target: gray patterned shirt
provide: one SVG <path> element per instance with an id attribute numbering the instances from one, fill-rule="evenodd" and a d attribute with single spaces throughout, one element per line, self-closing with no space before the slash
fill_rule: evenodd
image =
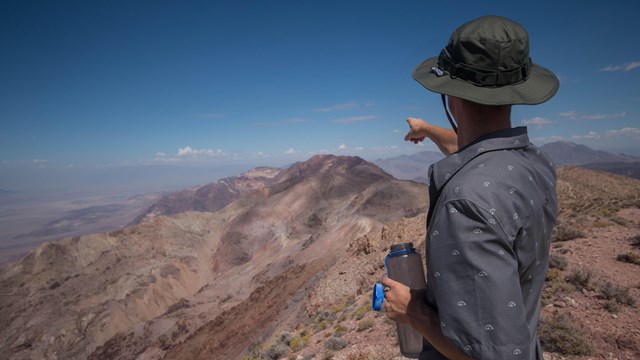
<path id="1" fill-rule="evenodd" d="M 427 303 L 438 311 L 443 333 L 461 351 L 476 359 L 543 359 L 536 331 L 540 310 L 540 298 L 547 271 L 551 231 L 557 214 L 555 169 L 550 160 L 536 147 L 529 142 L 526 127 L 518 127 L 488 134 L 431 166 L 429 170 L 430 188 L 430 204 L 426 242 L 427 254 L 426 258 L 428 282 Z M 419 359 L 445 359 L 426 340 Z"/>

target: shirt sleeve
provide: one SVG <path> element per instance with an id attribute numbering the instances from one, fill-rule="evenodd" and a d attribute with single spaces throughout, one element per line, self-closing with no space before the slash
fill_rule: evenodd
<path id="1" fill-rule="evenodd" d="M 526 311 L 523 303 L 516 256 L 509 240 L 491 210 L 486 210 L 467 200 L 454 200 L 445 204 L 435 215 L 428 230 L 428 256 L 429 280 L 435 299 L 443 333 L 458 349 L 476 359 L 529 359 L 530 332 L 526 320 Z"/>

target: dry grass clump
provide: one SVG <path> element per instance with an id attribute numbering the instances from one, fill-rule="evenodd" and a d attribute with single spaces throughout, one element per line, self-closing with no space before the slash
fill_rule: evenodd
<path id="1" fill-rule="evenodd" d="M 343 339 L 344 338 L 332 336 L 327 339 L 324 344 L 325 348 L 329 350 L 334 351 L 340 350 L 345 348 L 348 344 L 347 340 Z"/>
<path id="2" fill-rule="evenodd" d="M 310 330 L 304 328 L 296 333 L 287 332 L 287 331 L 280 333 L 270 345 L 263 343 L 255 343 L 249 347 L 249 355 L 242 356 L 242 360 L 274 360 L 281 359 L 292 352 L 297 352 L 305 347 L 309 344 L 311 334 Z"/>
<path id="3" fill-rule="evenodd" d="M 354 312 L 352 316 L 357 320 L 358 320 L 362 319 L 365 315 L 372 311 L 370 302 L 367 301 L 360 305 Z"/>
<path id="4" fill-rule="evenodd" d="M 316 314 L 312 322 L 312 327 L 315 332 L 318 332 L 326 329 L 335 321 L 337 316 L 335 312 L 331 311 L 324 310 L 316 313 Z"/>
<path id="5" fill-rule="evenodd" d="M 564 279 L 570 284 L 574 285 L 577 290 L 583 290 L 581 289 L 591 290 L 595 290 L 595 286 L 593 282 L 593 272 L 588 269 L 575 269 Z"/>
<path id="6" fill-rule="evenodd" d="M 582 237 L 586 236 L 584 233 L 575 227 L 570 224 L 564 223 L 559 223 L 553 228 L 552 235 L 552 242 L 567 241 Z"/>
<path id="7" fill-rule="evenodd" d="M 631 239 L 631 245 L 634 247 L 640 247 L 640 234 L 639 234 L 635 236 Z"/>
<path id="8" fill-rule="evenodd" d="M 542 347 L 545 351 L 557 353 L 564 355 L 591 355 L 595 353 L 588 336 L 582 333 L 576 324 L 576 320 L 571 316 L 563 313 L 554 316 L 548 319 L 541 319 L 538 328 L 538 333 Z"/>
<path id="9" fill-rule="evenodd" d="M 360 332 L 371 328 L 374 324 L 374 319 L 370 317 L 366 318 L 365 318 L 357 322 L 357 331 Z"/>
<path id="10" fill-rule="evenodd" d="M 562 279 L 561 272 L 557 269 L 550 269 L 547 275 L 547 280 L 544 285 L 542 293 L 541 299 L 543 306 L 547 305 L 554 302 L 559 298 L 568 293 L 570 293 L 576 290 L 576 287 L 568 283 Z"/>
<path id="11" fill-rule="evenodd" d="M 551 269 L 566 270 L 569 264 L 568 259 L 564 256 L 557 254 L 550 254 L 549 261 L 549 268 Z"/>
<path id="12" fill-rule="evenodd" d="M 624 254 L 622 254 L 618 255 L 616 259 L 619 261 L 625 262 L 637 265 L 640 265 L 640 253 L 639 253 L 632 251 L 631 252 Z"/>
<path id="13" fill-rule="evenodd" d="M 346 360 L 375 360 L 379 359 L 379 355 L 378 354 L 374 354 L 369 351 L 363 351 L 361 350 L 353 353 L 351 353 L 347 356 Z"/>
<path id="14" fill-rule="evenodd" d="M 608 300 L 612 300 L 619 304 L 631 306 L 635 306 L 636 300 L 634 297 L 629 294 L 629 289 L 625 287 L 617 285 L 607 281 L 600 287 L 600 291 L 603 297 Z"/>

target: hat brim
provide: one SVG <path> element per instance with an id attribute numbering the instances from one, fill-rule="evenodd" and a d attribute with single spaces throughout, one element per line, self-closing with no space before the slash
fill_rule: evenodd
<path id="1" fill-rule="evenodd" d="M 413 73 L 413 78 L 427 89 L 433 92 L 461 98 L 482 104 L 493 105 L 525 104 L 532 105 L 543 103 L 555 95 L 559 87 L 559 80 L 551 71 L 534 63 L 527 79 L 519 84 L 496 87 L 478 86 L 458 78 L 453 78 L 447 73 L 439 76 L 430 69 L 438 66 L 438 56 L 425 60 L 417 66 Z"/>

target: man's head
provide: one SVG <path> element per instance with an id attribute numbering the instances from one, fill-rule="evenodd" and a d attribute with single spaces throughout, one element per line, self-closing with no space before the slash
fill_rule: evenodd
<path id="1" fill-rule="evenodd" d="M 414 71 L 413 77 L 430 91 L 471 101 L 475 103 L 489 105 L 538 104 L 547 101 L 557 92 L 559 85 L 557 77 L 550 71 L 532 62 L 529 56 L 529 43 L 528 34 L 522 26 L 507 18 L 496 16 L 485 16 L 465 23 L 454 31 L 447 45 L 438 56 L 429 58 L 421 63 Z"/>

